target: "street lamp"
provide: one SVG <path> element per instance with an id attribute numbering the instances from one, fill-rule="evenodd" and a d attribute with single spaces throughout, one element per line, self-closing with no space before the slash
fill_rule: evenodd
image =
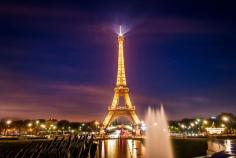
<path id="1" fill-rule="evenodd" d="M 225 124 L 221 124 L 221 127 L 224 128 L 225 126 Z"/>
<path id="2" fill-rule="evenodd" d="M 28 123 L 27 127 L 28 125 L 28 127 L 32 127 L 32 123 Z"/>
<path id="3" fill-rule="evenodd" d="M 100 122 L 96 121 L 94 122 L 97 127 L 99 124 L 99 123 Z"/>
<path id="4" fill-rule="evenodd" d="M 27 125 L 29 128 L 29 134 L 32 134 L 32 130 L 33 131 L 31 127 L 32 127 L 32 123 L 28 123 Z"/>
<path id="5" fill-rule="evenodd" d="M 189 124 L 193 127 L 195 126 L 194 123 Z"/>
<path id="6" fill-rule="evenodd" d="M 6 124 L 4 135 L 6 135 L 7 129 L 10 125 L 12 122 L 12 120 L 8 120 L 7 119 Z"/>
<path id="7" fill-rule="evenodd" d="M 6 123 L 8 126 L 12 123 L 12 120 L 7 120 Z"/>
<path id="8" fill-rule="evenodd" d="M 45 124 L 41 124 L 40 127 L 42 128 L 46 128 L 46 125 Z"/>
<path id="9" fill-rule="evenodd" d="M 226 116 L 223 116 L 222 119 L 224 122 L 228 122 L 229 120 L 230 119 Z"/>
<path id="10" fill-rule="evenodd" d="M 38 120 L 35 121 L 36 126 L 35 130 L 35 134 L 38 135 L 38 128 L 40 121 Z"/>
<path id="11" fill-rule="evenodd" d="M 206 125 L 209 123 L 207 122 L 209 121 L 205 120 L 202 122 Z"/>

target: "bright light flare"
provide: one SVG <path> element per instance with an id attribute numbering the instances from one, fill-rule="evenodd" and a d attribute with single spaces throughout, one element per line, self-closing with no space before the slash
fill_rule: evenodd
<path id="1" fill-rule="evenodd" d="M 119 36 L 123 36 L 122 29 L 121 25 L 120 24 L 119 31 Z"/>
<path id="2" fill-rule="evenodd" d="M 7 120 L 6 123 L 8 125 L 9 125 L 13 122 L 11 120 Z"/>
<path id="3" fill-rule="evenodd" d="M 225 116 L 221 118 L 223 119 L 222 120 L 226 122 L 229 121 L 229 118 Z"/>
<path id="4" fill-rule="evenodd" d="M 224 128 L 225 126 L 225 124 L 221 124 L 221 127 Z"/>
<path id="5" fill-rule="evenodd" d="M 115 25 L 117 26 L 114 26 L 115 33 L 120 36 L 122 36 L 128 32 L 129 32 L 130 29 L 126 26 L 118 25 L 120 26 Z"/>
<path id="6" fill-rule="evenodd" d="M 32 125 L 32 123 L 28 123 L 28 127 L 31 127 Z"/>
<path id="7" fill-rule="evenodd" d="M 42 128 L 46 128 L 46 125 L 45 124 L 41 124 L 40 127 Z"/>
<path id="8" fill-rule="evenodd" d="M 100 122 L 96 121 L 93 123 L 97 126 L 100 124 L 98 123 Z"/>

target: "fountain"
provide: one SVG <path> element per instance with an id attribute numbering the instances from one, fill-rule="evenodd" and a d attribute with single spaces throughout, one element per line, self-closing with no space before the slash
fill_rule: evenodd
<path id="1" fill-rule="evenodd" d="M 145 118 L 145 122 L 147 127 L 146 134 L 145 157 L 148 158 L 173 158 L 173 155 L 171 141 L 169 136 L 168 125 L 166 117 L 162 104 L 160 110 L 153 109 L 149 107 Z"/>

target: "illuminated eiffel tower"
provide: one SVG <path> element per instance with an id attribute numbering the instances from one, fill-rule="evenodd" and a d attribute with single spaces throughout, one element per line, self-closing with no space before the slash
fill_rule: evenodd
<path id="1" fill-rule="evenodd" d="M 124 37 L 122 33 L 121 26 L 120 27 L 120 31 L 118 37 L 118 67 L 117 76 L 116 85 L 114 89 L 114 95 L 113 100 L 111 106 L 108 106 L 108 113 L 104 120 L 103 124 L 103 128 L 107 128 L 113 120 L 117 119 L 119 117 L 128 117 L 128 118 L 132 123 L 135 127 L 136 126 L 140 124 L 140 121 L 137 115 L 135 110 L 135 106 L 132 105 L 129 95 L 129 89 L 127 86 L 125 73 L 124 54 L 123 47 L 124 41 Z"/>

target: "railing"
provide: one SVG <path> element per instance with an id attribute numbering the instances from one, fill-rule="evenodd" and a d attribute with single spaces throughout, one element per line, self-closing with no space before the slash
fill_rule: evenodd
<path id="1" fill-rule="evenodd" d="M 85 158 L 89 157 L 91 158 L 95 158 L 96 151 L 97 149 L 97 145 L 94 141 L 95 136 L 93 135 L 69 135 L 69 137 L 65 136 L 61 137 L 55 137 L 55 139 L 46 141 L 32 141 L 24 145 L 22 145 L 18 148 L 15 148 L 1 153 L 0 157 L 6 157 L 11 158 L 9 157 L 20 158 L 26 157 L 33 158 L 31 157 L 38 158 L 49 157 L 66 158 L 70 157 L 72 158 L 76 158 L 80 157 Z"/>
<path id="2" fill-rule="evenodd" d="M 114 108 L 110 106 L 108 106 L 108 110 L 135 110 L 135 106 L 130 107 L 132 108 L 128 108 L 125 106 L 119 106 Z"/>

